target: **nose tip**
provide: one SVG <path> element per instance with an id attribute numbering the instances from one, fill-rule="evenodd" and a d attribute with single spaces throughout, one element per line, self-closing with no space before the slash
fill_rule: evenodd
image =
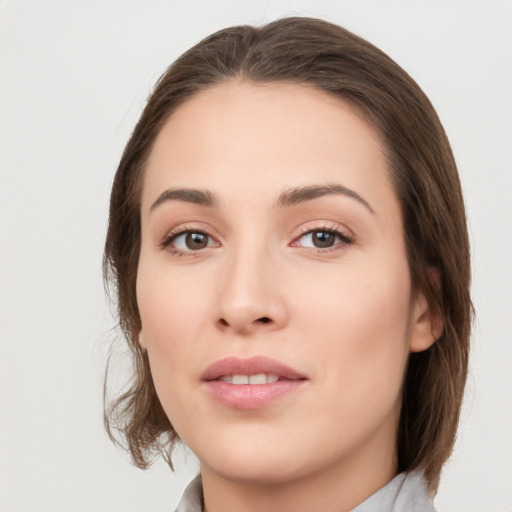
<path id="1" fill-rule="evenodd" d="M 271 323 L 272 321 L 270 318 L 266 317 L 262 317 L 255 320 L 256 324 L 257 322 L 265 324 L 267 323 Z M 228 326 L 230 325 L 224 318 L 220 318 L 219 322 L 224 326 Z"/>
<path id="2" fill-rule="evenodd" d="M 219 318 L 218 322 L 221 327 L 225 329 L 232 329 L 237 332 L 244 333 L 248 333 L 259 328 L 260 326 L 267 325 L 278 325 L 278 319 L 276 314 L 276 321 L 268 316 L 259 316 L 252 311 L 250 307 L 245 309 L 241 308 L 236 309 L 234 308 L 229 311 L 224 311 L 224 315 Z"/>
<path id="3" fill-rule="evenodd" d="M 226 267 L 226 272 L 219 276 L 220 282 L 218 301 L 217 318 L 218 326 L 222 329 L 245 334 L 263 329 L 267 330 L 279 328 L 285 323 L 288 315 L 281 287 L 275 277 L 279 273 L 268 256 L 261 253 L 257 259 L 254 254 L 243 256 L 239 254 L 237 259 L 232 259 Z"/>

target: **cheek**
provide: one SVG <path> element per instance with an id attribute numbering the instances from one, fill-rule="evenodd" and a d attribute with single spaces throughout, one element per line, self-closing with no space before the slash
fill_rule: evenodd
<path id="1" fill-rule="evenodd" d="M 302 301 L 301 330 L 322 342 L 310 347 L 308 356 L 312 358 L 323 352 L 322 356 L 332 375 L 353 390 L 359 389 L 362 394 L 370 393 L 381 385 L 395 389 L 400 387 L 409 351 L 410 307 L 410 285 L 405 259 L 403 265 L 351 267 L 345 271 L 340 271 L 336 279 L 321 279 L 319 275 L 303 284 L 301 288 L 309 290 Z"/>
<path id="2" fill-rule="evenodd" d="M 201 332 L 204 332 L 210 300 L 209 296 L 206 292 L 208 288 L 184 276 L 176 275 L 168 269 L 159 272 L 155 263 L 145 263 L 142 259 L 139 269 L 137 284 L 137 298 L 142 324 L 144 343 L 148 353 L 153 378 L 158 395 L 169 417 L 180 395 L 180 386 L 187 385 L 192 381 L 190 371 L 191 361 L 198 360 L 194 351 Z"/>
<path id="3" fill-rule="evenodd" d="M 304 356 L 305 360 L 317 361 L 314 378 L 323 390 L 318 394 L 324 398 L 311 404 L 311 416 L 314 422 L 314 430 L 333 436 L 333 443 L 345 443 L 350 446 L 370 436 L 389 420 L 390 429 L 395 428 L 400 408 L 402 383 L 408 357 L 409 291 L 408 279 L 400 279 L 400 274 L 386 277 L 378 276 L 367 269 L 365 273 L 351 272 L 333 286 L 326 289 L 309 283 L 310 292 L 304 300 L 301 330 L 312 343 Z M 320 302 L 319 297 L 328 294 L 329 300 Z M 326 409 L 330 411 L 329 415 L 324 414 Z"/>
<path id="4" fill-rule="evenodd" d="M 407 269 L 407 264 L 404 260 L 403 265 L 398 264 L 390 265 L 347 265 L 334 270 L 328 269 L 323 273 L 304 272 L 298 278 L 293 275 L 289 281 L 296 280 L 294 296 L 300 297 L 296 305 L 302 309 L 301 315 L 307 314 L 307 320 L 322 331 L 336 325 L 341 336 L 347 334 L 356 335 L 360 341 L 365 339 L 371 344 L 378 340 L 373 337 L 364 336 L 365 331 L 382 331 L 383 335 L 396 328 L 400 331 L 404 325 L 408 325 L 410 314 L 411 287 Z"/>
<path id="5" fill-rule="evenodd" d="M 192 351 L 194 344 L 190 342 L 191 332 L 198 320 L 198 306 L 176 291 L 176 283 L 169 287 L 166 278 L 162 279 L 147 278 L 142 272 L 137 284 L 138 305 L 142 323 L 143 337 L 149 360 L 152 377 L 158 398 L 166 414 L 174 428 L 180 433 L 188 428 L 183 428 L 179 421 L 190 405 L 184 397 L 188 397 L 190 392 L 190 377 L 187 373 L 190 369 L 190 362 L 194 356 Z"/>
<path id="6" fill-rule="evenodd" d="M 169 343 L 175 340 L 184 339 L 200 329 L 206 318 L 206 311 L 210 302 L 208 290 L 209 286 L 203 277 L 196 275 L 188 275 L 184 272 L 174 272 L 172 267 L 152 258 L 145 259 L 142 255 L 138 270 L 137 285 L 137 301 L 143 328 L 148 344 L 154 345 L 153 349 L 159 349 L 158 345 L 165 340 Z"/>

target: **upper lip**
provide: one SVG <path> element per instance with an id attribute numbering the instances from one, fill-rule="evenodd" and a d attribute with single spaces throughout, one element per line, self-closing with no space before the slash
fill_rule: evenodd
<path id="1" fill-rule="evenodd" d="M 305 380 L 306 376 L 277 360 L 262 356 L 253 356 L 255 357 L 245 358 L 229 357 L 219 360 L 208 366 L 201 376 L 201 381 L 212 381 L 230 375 L 246 375 L 269 374 L 277 375 L 281 378 L 292 380 Z"/>

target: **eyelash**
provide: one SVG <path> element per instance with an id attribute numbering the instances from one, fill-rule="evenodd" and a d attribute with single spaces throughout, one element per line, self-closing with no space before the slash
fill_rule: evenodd
<path id="1" fill-rule="evenodd" d="M 306 235 L 314 233 L 323 233 L 336 236 L 340 241 L 332 246 L 325 248 L 307 248 L 309 251 L 320 254 L 324 254 L 340 250 L 354 243 L 354 238 L 341 230 L 335 226 L 326 226 L 311 228 L 305 228 L 301 234 L 291 243 L 291 246 L 298 246 L 299 241 Z M 159 245 L 162 250 L 167 250 L 172 256 L 187 257 L 192 257 L 197 256 L 201 249 L 184 251 L 176 248 L 171 245 L 175 240 L 181 236 L 189 234 L 200 234 L 206 236 L 213 241 L 213 237 L 205 231 L 200 229 L 195 229 L 194 227 L 182 226 L 179 229 L 169 232 Z"/>
<path id="2" fill-rule="evenodd" d="M 200 250 L 194 251 L 195 250 L 184 251 L 176 248 L 171 245 L 175 240 L 181 236 L 193 233 L 194 234 L 200 234 L 206 236 L 210 239 L 213 239 L 213 237 L 203 230 L 192 227 L 185 226 L 181 226 L 180 228 L 167 233 L 165 237 L 159 245 L 162 250 L 167 250 L 171 255 L 180 257 L 183 256 L 187 257 L 192 256 L 196 256 Z"/>
<path id="3" fill-rule="evenodd" d="M 306 235 L 316 233 L 321 233 L 333 235 L 341 240 L 328 248 L 306 248 L 311 252 L 319 254 L 325 254 L 345 249 L 348 246 L 354 243 L 354 237 L 341 230 L 339 227 L 330 225 L 331 226 L 325 225 L 324 226 L 311 228 L 309 227 L 304 229 L 302 233 L 292 242 L 292 246 L 298 246 L 299 241 Z"/>

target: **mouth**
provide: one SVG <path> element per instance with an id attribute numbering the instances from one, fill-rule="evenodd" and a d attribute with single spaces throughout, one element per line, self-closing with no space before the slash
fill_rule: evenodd
<path id="1" fill-rule="evenodd" d="M 259 356 L 246 359 L 231 357 L 217 361 L 208 367 L 201 376 L 201 380 L 208 394 L 216 401 L 227 407 L 238 409 L 258 409 L 271 405 L 281 398 L 302 388 L 308 380 L 307 376 L 276 360 L 266 357 Z"/>
<path id="2" fill-rule="evenodd" d="M 231 384 L 238 385 L 260 385 L 277 382 L 280 378 L 279 376 L 274 374 L 270 374 L 260 373 L 261 374 L 249 375 L 244 375 L 240 374 L 221 376 L 218 380 Z"/>
<path id="3" fill-rule="evenodd" d="M 262 384 L 273 383 L 282 380 L 305 380 L 307 377 L 294 369 L 274 359 L 261 356 L 256 356 L 250 358 L 242 359 L 234 357 L 230 357 L 217 361 L 208 367 L 201 376 L 201 381 L 208 381 L 219 380 L 233 384 L 252 384 L 257 385 Z"/>

